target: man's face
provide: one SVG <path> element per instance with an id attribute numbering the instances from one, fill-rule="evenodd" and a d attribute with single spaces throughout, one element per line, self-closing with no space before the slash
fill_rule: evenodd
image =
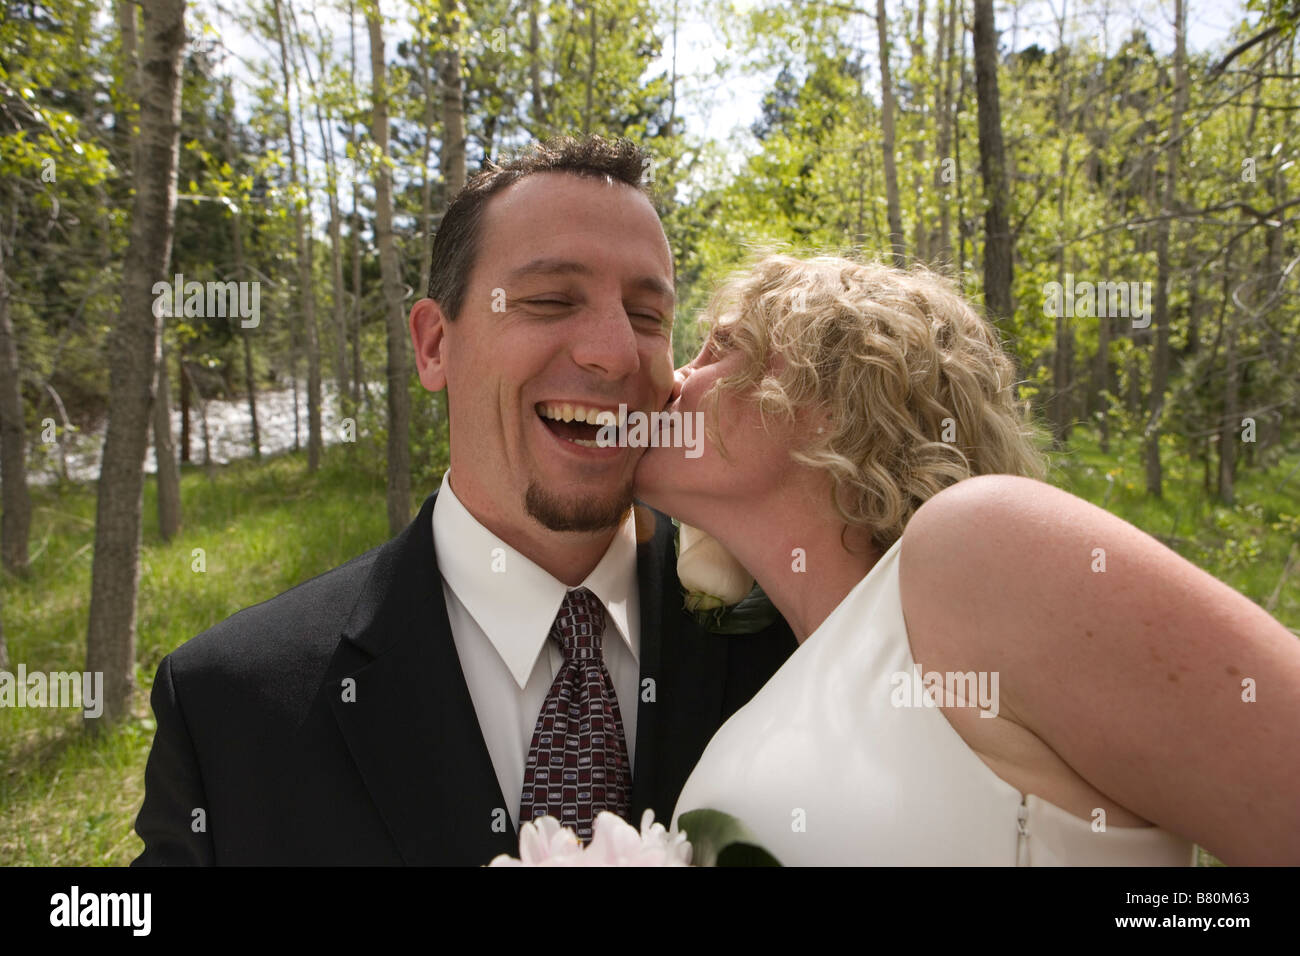
<path id="1" fill-rule="evenodd" d="M 632 477 L 642 449 L 595 446 L 597 411 L 616 413 L 620 404 L 647 412 L 663 408 L 672 387 L 671 330 L 674 300 L 671 253 L 656 213 L 644 195 L 626 185 L 555 172 L 530 175 L 489 199 L 484 210 L 479 246 L 459 317 L 447 322 L 427 299 L 413 310 L 412 325 L 422 382 L 434 391 L 445 381 L 449 394 L 452 477 L 457 497 L 493 530 L 525 529 L 531 519 L 554 531 L 598 531 L 617 525 L 632 503 Z M 418 326 L 441 323 L 442 334 L 434 347 L 423 341 Z"/>

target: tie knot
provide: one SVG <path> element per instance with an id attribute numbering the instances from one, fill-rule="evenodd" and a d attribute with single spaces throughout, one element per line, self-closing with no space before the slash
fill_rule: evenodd
<path id="1" fill-rule="evenodd" d="M 586 587 L 567 592 L 551 630 L 550 637 L 560 645 L 566 660 L 601 659 L 601 640 L 605 623 L 605 610 L 600 600 Z"/>

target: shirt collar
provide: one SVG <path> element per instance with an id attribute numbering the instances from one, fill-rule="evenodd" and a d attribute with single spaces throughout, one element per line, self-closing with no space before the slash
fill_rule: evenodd
<path id="1" fill-rule="evenodd" d="M 484 527 L 453 493 L 448 470 L 435 501 L 432 519 L 436 560 L 443 579 L 489 639 L 521 689 L 525 686 L 569 588 Z M 604 555 L 580 586 L 589 588 L 605 605 L 607 618 L 631 652 L 633 659 L 639 661 L 639 593 L 636 570 L 636 538 L 634 517 L 630 510 Z"/>

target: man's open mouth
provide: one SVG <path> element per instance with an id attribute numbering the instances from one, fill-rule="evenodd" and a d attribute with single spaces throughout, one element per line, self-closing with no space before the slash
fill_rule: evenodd
<path id="1" fill-rule="evenodd" d="M 543 402 L 535 406 L 538 415 L 549 430 L 559 438 L 587 447 L 604 447 L 597 442 L 597 436 L 603 426 L 619 424 L 616 411 L 573 403 Z"/>

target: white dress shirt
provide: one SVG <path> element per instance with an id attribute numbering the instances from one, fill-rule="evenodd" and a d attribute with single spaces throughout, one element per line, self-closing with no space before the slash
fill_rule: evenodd
<path id="1" fill-rule="evenodd" d="M 432 516 L 434 544 L 452 635 L 484 739 L 512 822 L 517 827 L 525 764 L 538 716 L 563 659 L 561 649 L 547 636 L 569 588 L 485 528 L 456 497 L 445 473 Z M 590 589 L 607 609 L 602 648 L 622 717 L 630 767 L 634 767 L 639 679 L 639 592 L 637 580 L 635 522 L 630 512 L 601 560 L 580 586 Z"/>

